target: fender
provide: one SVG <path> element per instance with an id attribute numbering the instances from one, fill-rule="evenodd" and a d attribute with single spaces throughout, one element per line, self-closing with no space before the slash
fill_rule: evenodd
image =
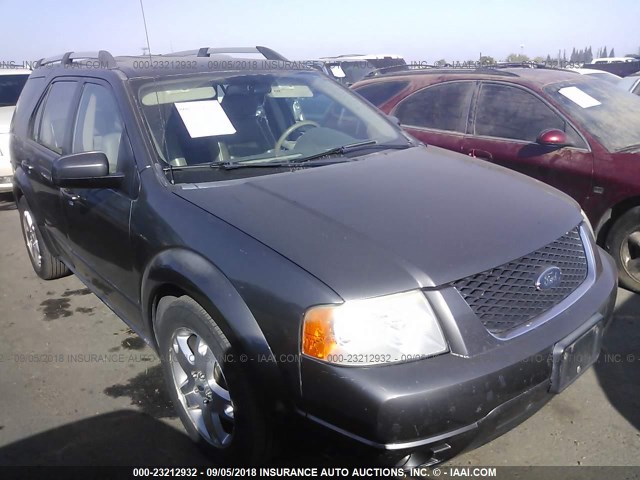
<path id="1" fill-rule="evenodd" d="M 273 353 L 256 320 L 242 298 L 226 276 L 208 260 L 193 251 L 182 248 L 173 248 L 159 253 L 151 259 L 144 271 L 141 284 L 141 301 L 143 320 L 156 349 L 158 348 L 153 326 L 156 296 L 169 286 L 181 290 L 199 303 L 206 309 L 233 344 L 239 347 L 240 353 L 247 353 L 253 358 L 273 358 Z M 283 410 L 283 396 L 278 392 L 287 392 L 282 376 L 276 362 L 247 362 L 251 377 L 260 386 L 260 393 L 271 397 L 271 407 L 275 410 Z"/>

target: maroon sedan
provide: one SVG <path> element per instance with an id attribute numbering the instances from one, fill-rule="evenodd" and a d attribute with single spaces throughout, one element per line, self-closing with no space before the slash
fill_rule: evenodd
<path id="1" fill-rule="evenodd" d="M 352 88 L 386 113 L 397 117 L 405 130 L 424 142 L 487 160 L 521 172 L 554 186 L 568 194 L 580 204 L 592 223 L 599 243 L 607 248 L 618 264 L 620 284 L 640 293 L 640 97 L 612 87 L 608 83 L 568 71 L 545 69 L 512 68 L 507 69 L 405 71 L 381 76 L 355 84 Z"/>

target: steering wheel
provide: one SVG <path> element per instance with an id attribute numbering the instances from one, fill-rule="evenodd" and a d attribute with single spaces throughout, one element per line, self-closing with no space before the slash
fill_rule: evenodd
<path id="1" fill-rule="evenodd" d="M 287 138 L 296 130 L 303 127 L 308 126 L 318 127 L 320 126 L 317 122 L 306 120 L 308 121 L 303 121 L 297 122 L 292 125 L 285 130 L 277 141 L 275 145 L 275 152 L 276 154 L 280 152 Z"/>

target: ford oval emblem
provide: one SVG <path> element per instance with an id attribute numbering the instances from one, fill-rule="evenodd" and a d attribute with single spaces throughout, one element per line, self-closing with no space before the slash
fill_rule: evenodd
<path id="1" fill-rule="evenodd" d="M 535 282 L 535 286 L 537 290 L 548 290 L 553 288 L 559 285 L 561 281 L 562 277 L 562 271 L 559 267 L 551 266 L 552 267 L 545 268 L 542 272 L 537 278 Z"/>

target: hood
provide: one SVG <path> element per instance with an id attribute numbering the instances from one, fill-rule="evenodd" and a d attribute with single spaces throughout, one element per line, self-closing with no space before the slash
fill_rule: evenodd
<path id="1" fill-rule="evenodd" d="M 0 134 L 4 134 L 9 133 L 12 117 L 15 110 L 15 106 L 8 106 L 4 107 L 0 107 Z"/>
<path id="2" fill-rule="evenodd" d="M 178 195 L 245 232 L 297 264 L 324 282 L 345 300 L 375 296 L 418 288 L 439 286 L 516 259 L 553 241 L 580 223 L 582 217 L 576 203 L 564 194 L 537 181 L 503 168 L 435 147 L 429 146 L 377 153 L 357 161 L 227 182 L 191 185 L 176 191 Z"/>

